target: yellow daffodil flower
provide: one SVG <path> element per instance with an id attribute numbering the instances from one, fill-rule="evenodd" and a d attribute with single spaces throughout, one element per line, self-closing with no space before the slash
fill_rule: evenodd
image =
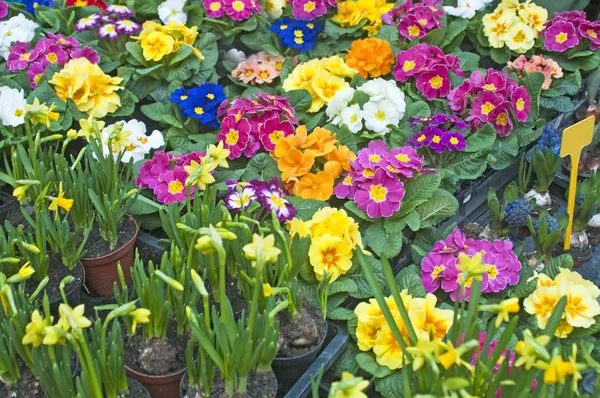
<path id="1" fill-rule="evenodd" d="M 205 190 L 208 185 L 214 183 L 215 179 L 211 173 L 214 169 L 213 165 L 209 163 L 203 163 L 201 164 L 193 160 L 188 166 L 184 166 L 185 171 L 188 173 L 188 178 L 186 181 L 186 185 L 198 186 L 200 189 Z"/>
<path id="2" fill-rule="evenodd" d="M 251 260 L 254 267 L 259 260 L 263 264 L 271 263 L 271 264 L 276 262 L 281 251 L 279 248 L 275 247 L 275 238 L 273 234 L 263 237 L 257 234 L 253 234 L 253 242 L 248 244 L 243 247 L 243 251 L 246 259 Z"/>
<path id="3" fill-rule="evenodd" d="M 30 262 L 26 262 L 19 270 L 17 274 L 13 275 L 9 278 L 8 277 L 7 282 L 12 283 L 16 283 L 27 280 L 28 279 L 35 273 L 35 269 L 30 265 Z"/>
<path id="4" fill-rule="evenodd" d="M 545 347 L 550 342 L 550 337 L 545 335 L 534 337 L 529 329 L 528 329 L 523 332 L 523 340 L 517 343 L 515 350 L 519 356 L 515 362 L 515 367 L 525 366 L 526 371 L 530 369 L 534 366 L 538 359 L 549 360 L 550 356 Z"/>
<path id="5" fill-rule="evenodd" d="M 212 144 L 208 146 L 206 154 L 205 161 L 213 162 L 215 164 L 220 167 L 228 168 L 228 164 L 227 159 L 230 153 L 229 149 L 225 149 L 223 141 L 220 141 L 217 146 Z"/>
<path id="6" fill-rule="evenodd" d="M 38 310 L 34 310 L 32 314 L 30 323 L 26 327 L 25 333 L 22 339 L 22 344 L 25 345 L 31 344 L 35 347 L 39 347 L 42 343 L 44 339 L 45 328 L 51 325 L 51 318 L 43 318 Z"/>
<path id="7" fill-rule="evenodd" d="M 369 386 L 369 381 L 365 380 L 361 377 L 354 377 L 351 373 L 347 372 L 343 372 L 342 375 L 341 382 L 334 382 L 331 384 L 331 388 L 329 396 L 331 398 L 367 398 L 367 395 L 362 391 Z"/>
<path id="8" fill-rule="evenodd" d="M 62 181 L 59 184 L 59 191 L 57 197 L 51 197 L 52 200 L 48 208 L 51 211 L 58 211 L 59 207 L 63 209 L 68 212 L 71 208 L 75 200 L 71 199 L 64 198 L 65 193 L 63 190 Z"/>
<path id="9" fill-rule="evenodd" d="M 150 322 L 150 318 L 149 318 L 151 314 L 150 310 L 143 308 L 138 308 L 128 314 L 132 319 L 131 334 L 135 333 L 138 324 L 144 324 Z"/>

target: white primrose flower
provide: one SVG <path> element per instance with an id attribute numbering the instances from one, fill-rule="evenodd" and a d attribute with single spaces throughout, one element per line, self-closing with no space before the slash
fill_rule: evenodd
<path id="1" fill-rule="evenodd" d="M 158 13 L 159 17 L 163 24 L 167 24 L 172 21 L 178 24 L 185 24 L 188 18 L 187 14 L 184 10 L 186 0 L 167 0 L 158 5 Z"/>
<path id="2" fill-rule="evenodd" d="M 351 132 L 355 134 L 361 130 L 363 126 L 363 118 L 362 111 L 357 103 L 350 106 L 342 110 L 341 115 L 341 122 L 346 125 Z"/>
<path id="3" fill-rule="evenodd" d="M 146 154 L 150 153 L 151 150 L 159 148 L 165 145 L 165 142 L 162 133 L 157 130 L 153 131 L 150 135 L 146 135 L 146 127 L 144 123 L 137 120 L 133 119 L 126 122 L 118 122 L 108 126 L 103 129 L 101 134 L 104 151 L 108 152 L 108 140 L 112 135 L 112 152 L 116 154 L 123 152 L 122 161 L 126 163 L 133 159 L 134 163 L 144 159 Z M 114 133 L 117 125 L 122 126 L 121 130 L 115 137 Z"/>
<path id="4" fill-rule="evenodd" d="M 363 108 L 363 115 L 366 128 L 378 134 L 384 135 L 390 132 L 388 125 L 398 125 L 401 119 L 399 112 L 396 109 L 394 104 L 390 101 L 384 99 L 377 101 L 370 101 L 365 104 Z"/>
<path id="5" fill-rule="evenodd" d="M 455 16 L 467 19 L 471 19 L 475 16 L 476 12 L 482 9 L 492 1 L 490 0 L 457 0 L 457 7 L 447 6 L 443 7 L 444 11 L 449 15 Z"/>
<path id="6" fill-rule="evenodd" d="M 27 102 L 24 95 L 24 91 L 4 86 L 0 87 L 0 111 L 0 125 L 16 127 L 23 124 L 25 117 L 25 106 Z"/>
<path id="7" fill-rule="evenodd" d="M 264 6 L 264 10 L 271 19 L 275 19 L 279 18 L 282 14 L 287 2 L 286 0 L 266 0 Z"/>
<path id="8" fill-rule="evenodd" d="M 23 14 L 19 14 L 13 17 L 8 20 L 0 22 L 0 54 L 5 60 L 8 56 L 10 46 L 17 41 L 28 43 L 32 40 L 35 34 L 35 30 L 39 27 L 36 23 L 28 19 Z"/>
<path id="9" fill-rule="evenodd" d="M 246 57 L 245 53 L 242 51 L 232 48 L 226 52 L 224 51 L 220 52 L 223 59 L 224 60 L 230 61 L 238 63 L 245 59 Z"/>
<path id="10" fill-rule="evenodd" d="M 398 114 L 401 120 L 404 115 L 406 107 L 404 94 L 397 85 L 395 81 L 387 80 L 380 78 L 376 78 L 365 83 L 357 89 L 369 95 L 371 101 L 378 101 L 385 100 L 391 102 Z"/>
<path id="11" fill-rule="evenodd" d="M 348 103 L 352 100 L 355 90 L 349 87 L 338 91 L 337 91 L 332 99 L 328 104 L 326 111 L 327 116 L 329 121 L 336 126 L 340 124 L 341 120 L 341 115 L 342 111 L 348 107 Z"/>

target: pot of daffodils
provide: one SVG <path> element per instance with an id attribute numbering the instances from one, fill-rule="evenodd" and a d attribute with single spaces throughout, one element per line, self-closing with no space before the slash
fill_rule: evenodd
<path id="1" fill-rule="evenodd" d="M 125 319 L 128 334 L 125 338 L 125 367 L 128 375 L 141 383 L 149 390 L 152 397 L 171 398 L 179 398 L 179 383 L 186 369 L 186 345 L 190 337 L 187 328 L 186 306 L 195 307 L 200 295 L 192 285 L 189 267 L 185 266 L 177 246 L 173 245 L 168 253 L 164 253 L 160 264 L 155 265 L 151 262 L 144 264 L 137 254 L 131 271 L 132 279 L 132 290 L 126 285 L 121 271 L 121 287 L 116 289 L 115 299 L 120 306 L 129 301 L 131 297 L 137 297 L 142 308 L 148 308 L 147 321 L 139 326 L 135 319 Z"/>
<path id="2" fill-rule="evenodd" d="M 89 147 L 85 149 L 83 167 L 71 167 L 69 180 L 78 196 L 74 203 L 81 201 L 81 206 L 76 210 L 83 221 L 86 217 L 85 211 L 93 210 L 94 220 L 86 248 L 86 256 L 81 260 L 86 270 L 86 286 L 95 293 L 102 296 L 113 296 L 113 284 L 119 281 L 117 264 L 121 265 L 125 283 L 131 283 L 130 269 L 134 260 L 134 248 L 139 229 L 135 219 L 126 213 L 136 200 L 139 191 L 134 186 L 131 160 L 128 164 L 122 161 L 125 153 L 123 141 L 129 131 L 123 131 L 123 124 L 115 124 L 107 133 L 106 129 L 99 131 L 100 122 L 91 121 L 92 132 L 89 137 Z"/>
<path id="3" fill-rule="evenodd" d="M 253 299 L 248 304 L 248 310 L 243 310 L 238 319 L 224 290 L 227 256 L 222 239 L 216 229 L 211 226 L 206 240 L 202 238 L 197 248 L 208 255 L 216 254 L 219 269 L 220 297 L 218 306 L 209 307 L 209 294 L 202 279 L 195 271 L 190 272 L 195 286 L 202 297 L 203 308 L 200 313 L 196 307 L 187 307 L 187 314 L 193 337 L 188 344 L 187 353 L 187 364 L 188 372 L 181 384 L 181 397 L 201 397 L 216 396 L 231 397 L 243 395 L 274 398 L 277 392 L 277 379 L 270 367 L 277 353 L 280 336 L 277 315 L 289 305 L 287 299 L 277 302 L 274 296 L 265 297 L 265 286 L 260 278 L 247 279 L 253 290 Z M 245 255 L 252 258 L 257 269 L 263 269 L 270 261 L 273 246 L 263 240 L 257 240 L 254 244 L 246 245 L 244 251 Z"/>

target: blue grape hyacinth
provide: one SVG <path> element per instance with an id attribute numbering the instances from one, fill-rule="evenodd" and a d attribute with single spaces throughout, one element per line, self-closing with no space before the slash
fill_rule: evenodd
<path id="1" fill-rule="evenodd" d="M 531 213 L 531 206 L 528 200 L 524 199 L 518 199 L 508 203 L 505 209 L 505 220 L 507 224 L 514 227 L 526 225 L 527 218 Z"/>
<path id="2" fill-rule="evenodd" d="M 560 155 L 561 137 L 553 123 L 547 123 L 544 127 L 541 135 L 538 141 L 537 149 L 543 153 L 547 153 L 550 149 L 554 155 Z"/>

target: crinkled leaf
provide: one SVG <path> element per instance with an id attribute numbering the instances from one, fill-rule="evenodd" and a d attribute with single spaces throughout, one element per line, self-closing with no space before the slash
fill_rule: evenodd
<path id="1" fill-rule="evenodd" d="M 383 226 L 383 221 L 379 221 L 369 226 L 365 232 L 363 238 L 367 245 L 376 253 L 390 259 L 396 256 L 400 253 L 402 246 L 402 233 L 387 233 Z"/>

